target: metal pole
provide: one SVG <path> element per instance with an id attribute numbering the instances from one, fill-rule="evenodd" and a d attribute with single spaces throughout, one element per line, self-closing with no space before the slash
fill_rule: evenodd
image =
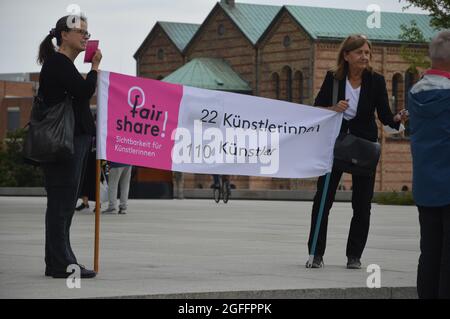
<path id="1" fill-rule="evenodd" d="M 326 200 L 326 197 L 328 190 L 331 173 L 331 172 L 326 174 L 325 178 L 324 187 L 323 187 L 321 200 L 318 217 L 317 217 L 315 229 L 314 234 L 313 241 L 309 258 L 307 265 L 308 268 L 311 268 L 314 259 L 316 248 L 322 218 L 323 214 L 323 212 Z"/>

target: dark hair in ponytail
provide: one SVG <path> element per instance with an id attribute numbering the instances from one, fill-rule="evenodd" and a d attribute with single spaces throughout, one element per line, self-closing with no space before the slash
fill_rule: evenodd
<path id="1" fill-rule="evenodd" d="M 82 21 L 87 22 L 87 18 L 83 15 L 77 16 L 72 15 L 68 15 L 59 19 L 56 24 L 55 28 L 51 29 L 49 33 L 40 44 L 37 62 L 42 65 L 48 58 L 56 52 L 56 49 L 52 41 L 53 38 L 56 38 L 56 43 L 59 47 L 62 43 L 62 38 L 61 33 L 64 31 L 68 32 L 70 29 L 67 23 L 71 20 L 73 24 L 78 17 Z"/>

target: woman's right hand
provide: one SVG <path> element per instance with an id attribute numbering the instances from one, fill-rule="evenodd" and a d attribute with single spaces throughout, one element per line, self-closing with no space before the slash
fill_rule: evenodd
<path id="1" fill-rule="evenodd" d="M 92 69 L 94 70 L 98 70 L 99 65 L 102 58 L 102 54 L 100 49 L 96 49 L 98 50 L 96 52 L 92 59 Z"/>
<path id="2" fill-rule="evenodd" d="M 348 101 L 344 100 L 340 100 L 337 104 L 331 107 L 330 109 L 336 112 L 340 112 L 340 113 L 345 111 L 349 106 L 349 105 Z"/>

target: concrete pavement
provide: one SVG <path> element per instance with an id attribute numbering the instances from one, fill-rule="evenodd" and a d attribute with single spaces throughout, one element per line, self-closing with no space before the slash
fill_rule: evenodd
<path id="1" fill-rule="evenodd" d="M 412 206 L 387 206 L 373 205 L 370 235 L 362 260 L 363 270 L 346 270 L 345 248 L 351 216 L 351 203 L 335 203 L 329 219 L 327 251 L 324 258 L 325 269 L 305 269 L 307 254 L 306 242 L 309 229 L 311 202 L 230 200 L 228 204 L 217 204 L 210 200 L 130 200 L 128 215 L 101 215 L 100 271 L 96 279 L 82 279 L 80 288 L 68 289 L 65 280 L 44 277 L 44 224 L 46 199 L 42 197 L 0 197 L 0 298 L 74 298 L 105 297 L 170 298 L 415 298 L 416 271 L 419 252 L 419 228 L 416 208 Z M 94 242 L 94 215 L 90 212 L 76 212 L 71 231 L 71 242 L 79 263 L 92 267 Z M 378 264 L 381 269 L 381 288 L 367 289 L 366 281 L 369 274 L 365 267 L 370 264 Z"/>

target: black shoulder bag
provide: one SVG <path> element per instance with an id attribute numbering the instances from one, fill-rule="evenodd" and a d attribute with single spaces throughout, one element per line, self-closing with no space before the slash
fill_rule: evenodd
<path id="1" fill-rule="evenodd" d="M 340 133 L 336 141 L 334 149 L 334 159 L 333 166 L 337 169 L 354 175 L 365 176 L 372 176 L 375 174 L 377 165 L 380 157 L 381 149 L 379 142 L 372 142 L 363 138 L 358 137 L 348 132 Z M 337 105 L 338 91 L 338 81 L 334 78 L 333 91 L 333 105 Z"/>
<path id="2" fill-rule="evenodd" d="M 72 104 L 72 99 L 68 94 L 63 101 L 52 106 L 45 105 L 42 95 L 38 94 L 34 98 L 28 130 L 24 141 L 23 150 L 23 155 L 28 161 L 41 164 L 54 162 L 69 159 L 74 153 L 74 131 L 75 119 Z"/>

